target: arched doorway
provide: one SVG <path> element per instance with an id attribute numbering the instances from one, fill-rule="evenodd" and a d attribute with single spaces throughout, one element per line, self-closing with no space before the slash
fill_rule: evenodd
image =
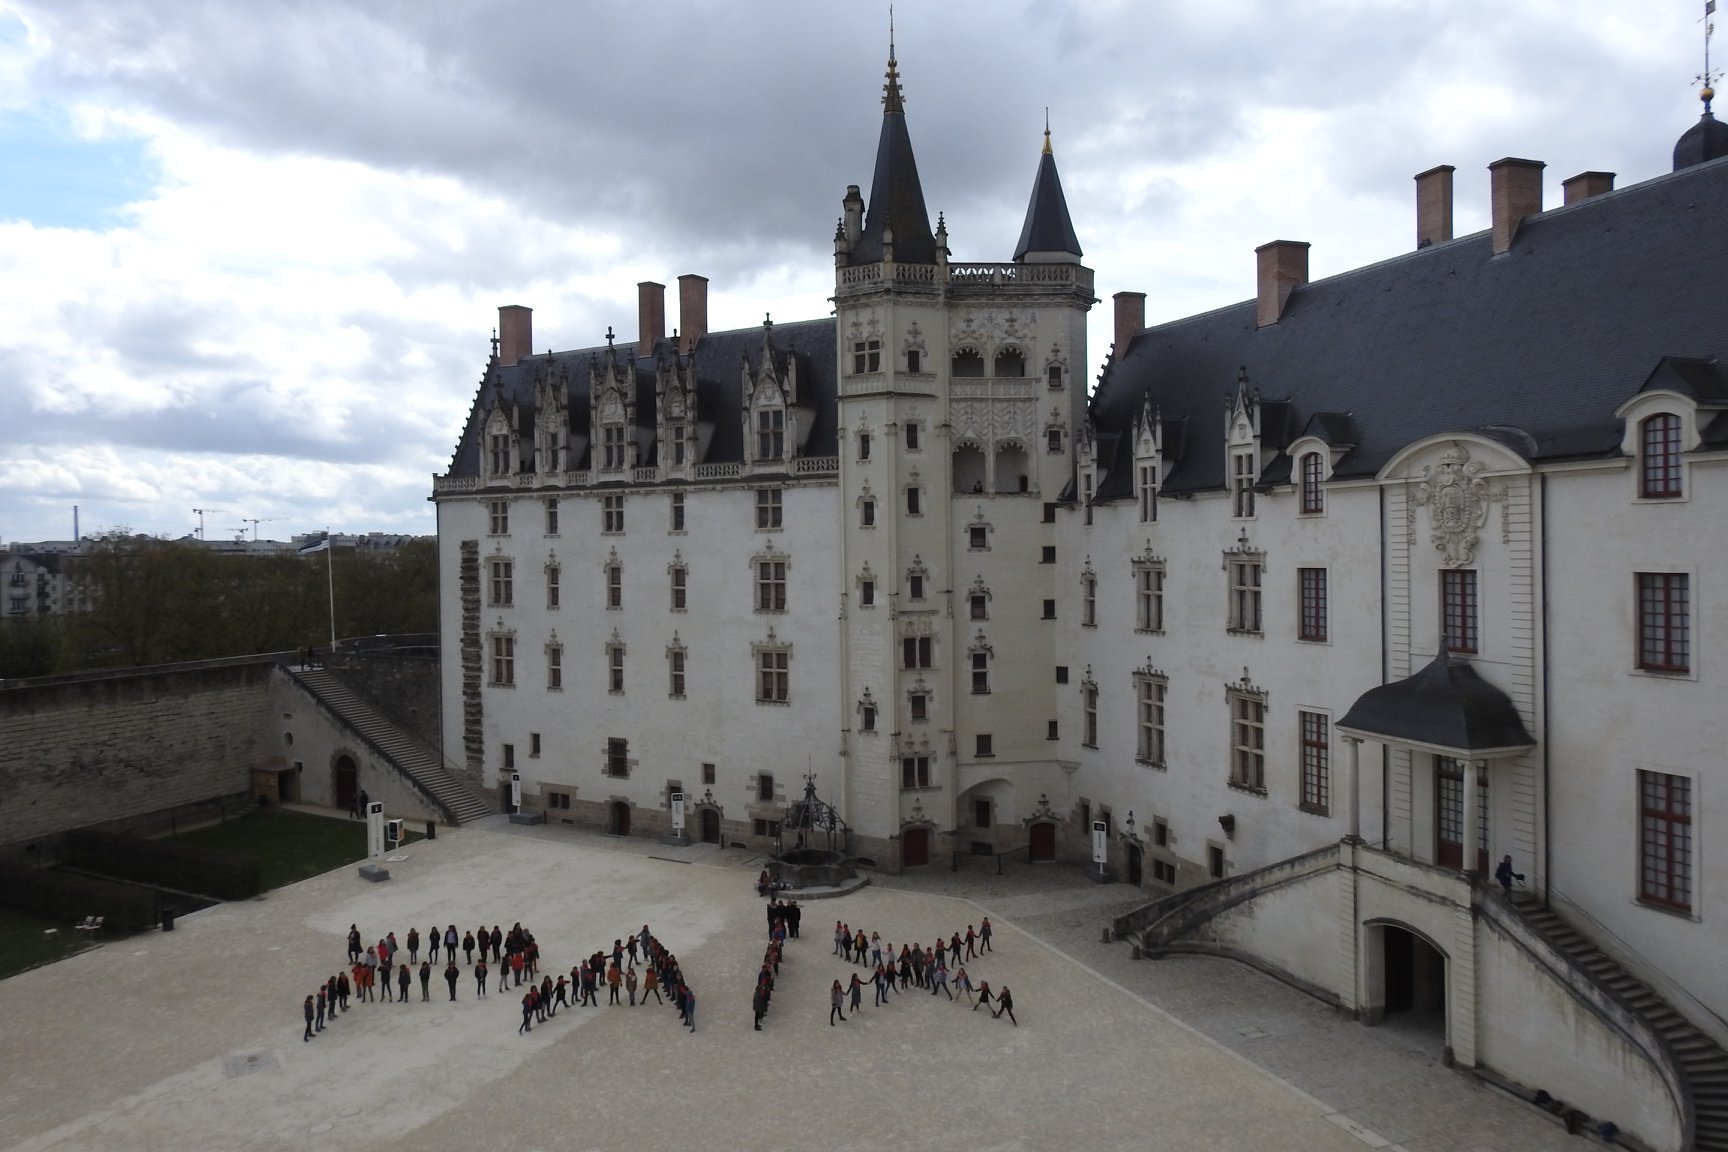
<path id="1" fill-rule="evenodd" d="M 609 806 L 608 832 L 613 835 L 625 836 L 630 834 L 630 807 L 628 803 L 621 801 L 613 801 Z"/>
<path id="2" fill-rule="evenodd" d="M 700 822 L 701 826 L 701 840 L 705 843 L 719 844 L 721 840 L 721 821 L 717 808 L 706 807 L 701 810 Z"/>
<path id="3" fill-rule="evenodd" d="M 333 790 L 335 807 L 345 811 L 351 811 L 355 806 L 358 788 L 358 779 L 357 767 L 352 757 L 346 754 L 341 754 L 335 760 L 333 767 Z"/>
<path id="4" fill-rule="evenodd" d="M 1131 844 L 1127 846 L 1126 860 L 1127 881 L 1131 886 L 1138 887 L 1142 884 L 1142 852 L 1138 845 Z"/>
<path id="5" fill-rule="evenodd" d="M 929 861 L 930 842 L 928 828 L 911 828 L 902 833 L 902 866 L 913 867 L 927 865 Z"/>
<path id="6" fill-rule="evenodd" d="M 1368 924 L 1368 1000 L 1365 1018 L 1368 1022 L 1389 1025 L 1415 1035 L 1426 1035 L 1444 1044 L 1447 1034 L 1447 992 L 1448 964 L 1446 955 L 1423 934 L 1395 923 Z"/>
<path id="7" fill-rule="evenodd" d="M 1054 861 L 1056 857 L 1056 824 L 1046 821 L 1031 824 L 1029 831 L 1029 860 L 1036 862 L 1047 862 Z"/>

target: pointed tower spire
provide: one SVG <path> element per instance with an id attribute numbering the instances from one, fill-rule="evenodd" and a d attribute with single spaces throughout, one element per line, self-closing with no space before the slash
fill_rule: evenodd
<path id="1" fill-rule="evenodd" d="M 1043 149 L 1021 235 L 1013 256 L 1014 262 L 1059 262 L 1076 261 L 1083 255 L 1072 225 L 1053 155 L 1047 109 Z"/>
<path id="2" fill-rule="evenodd" d="M 868 205 L 862 230 L 850 255 L 851 264 L 869 264 L 890 257 L 899 264 L 935 264 L 935 241 L 928 218 L 905 117 L 891 26 L 889 55 L 883 99 L 884 115 Z"/>

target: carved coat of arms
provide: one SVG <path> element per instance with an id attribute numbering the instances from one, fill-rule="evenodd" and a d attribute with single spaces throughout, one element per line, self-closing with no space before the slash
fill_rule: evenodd
<path id="1" fill-rule="evenodd" d="M 1439 465 L 1424 467 L 1421 480 L 1414 494 L 1415 502 L 1429 507 L 1432 544 L 1441 551 L 1448 566 L 1457 567 L 1472 563 L 1480 531 L 1486 521 L 1490 502 L 1497 498 L 1482 475 L 1483 463 L 1470 459 L 1467 448 L 1455 443 L 1442 455 Z"/>

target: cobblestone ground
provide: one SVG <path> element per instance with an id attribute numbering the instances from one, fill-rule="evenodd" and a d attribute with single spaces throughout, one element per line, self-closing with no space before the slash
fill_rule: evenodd
<path id="1" fill-rule="evenodd" d="M 410 846 L 387 884 L 367 885 L 349 868 L 180 920 L 179 930 L 119 941 L 1 983 L 0 1146 L 12 1149 L 367 1149 L 371 1152 L 705 1147 L 867 1149 L 1187 1148 L 1339 1152 L 1398 1141 L 1409 1149 L 1547 1150 L 1566 1139 L 1538 1116 L 1442 1067 L 1426 1041 L 1344 1022 L 1300 995 L 1241 966 L 1205 960 L 1130 962 L 1126 948 L 1098 943 L 1100 924 L 1131 901 L 1066 869 L 1028 868 L 1001 878 L 971 871 L 886 879 L 846 898 L 809 904 L 804 939 L 792 944 L 765 1031 L 752 1032 L 747 998 L 764 943 L 753 856 L 702 846 L 679 849 L 552 828 L 519 829 L 488 822 Z M 699 994 L 698 1031 L 685 1031 L 669 1007 L 571 1009 L 519 1036 L 518 992 L 478 999 L 465 969 L 455 1003 L 435 977 L 431 1001 L 357 1006 L 309 1044 L 301 1041 L 300 998 L 340 964 L 350 922 L 370 936 L 454 921 L 463 929 L 484 920 L 532 927 L 554 972 L 647 920 L 679 954 Z M 830 954 L 834 916 L 904 943 L 965 927 L 984 908 L 999 926 L 998 952 L 973 966 L 973 976 L 1014 987 L 1020 1026 L 915 991 L 828 1025 L 828 987 L 856 970 Z"/>

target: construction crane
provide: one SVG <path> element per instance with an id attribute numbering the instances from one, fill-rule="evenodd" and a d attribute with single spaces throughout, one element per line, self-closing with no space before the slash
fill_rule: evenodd
<path id="1" fill-rule="evenodd" d="M 283 518 L 242 518 L 243 522 L 252 525 L 252 542 L 258 541 L 258 525 L 267 522 L 275 522 Z"/>
<path id="2" fill-rule="evenodd" d="M 197 538 L 201 541 L 205 539 L 205 515 L 215 516 L 222 510 L 215 508 L 195 508 L 191 510 L 199 517 L 197 533 Z"/>

